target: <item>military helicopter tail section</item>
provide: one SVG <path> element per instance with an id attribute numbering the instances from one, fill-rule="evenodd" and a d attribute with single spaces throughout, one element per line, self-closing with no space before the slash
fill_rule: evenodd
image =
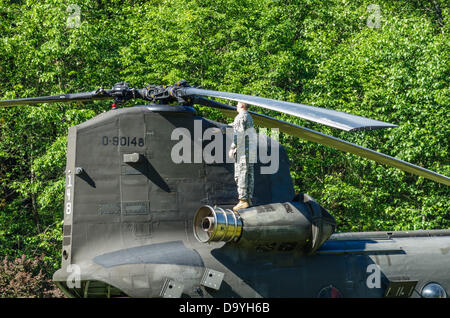
<path id="1" fill-rule="evenodd" d="M 193 215 L 199 206 L 219 204 L 229 208 L 237 198 L 232 164 L 225 161 L 227 137 L 223 132 L 226 125 L 209 121 L 197 116 L 194 109 L 188 106 L 147 105 L 109 111 L 70 129 L 68 140 L 64 221 L 64 232 L 61 269 L 53 276 L 67 292 L 67 281 L 75 267 L 79 269 L 81 282 L 93 281 L 110 285 L 131 296 L 138 297 L 159 297 L 167 277 L 187 285 L 182 273 L 191 272 L 189 280 L 194 280 L 205 271 L 203 256 L 190 245 L 196 242 L 192 230 Z M 257 174 L 254 201 L 258 204 L 290 201 L 294 196 L 286 153 L 275 140 L 271 141 L 265 136 L 258 136 L 262 140 L 260 150 L 270 153 L 272 147 L 277 147 L 280 155 L 280 166 L 276 174 Z M 196 147 L 203 150 L 208 145 L 200 140 L 209 128 L 221 142 L 223 161 L 206 163 L 204 158 L 195 159 Z M 172 155 L 184 152 L 190 153 L 185 162 L 174 162 Z M 179 152 L 177 148 L 183 140 L 190 145 Z M 258 163 L 256 169 L 268 164 Z M 179 131 L 182 136 L 172 132 Z M 127 273 L 139 273 L 131 276 Z"/>

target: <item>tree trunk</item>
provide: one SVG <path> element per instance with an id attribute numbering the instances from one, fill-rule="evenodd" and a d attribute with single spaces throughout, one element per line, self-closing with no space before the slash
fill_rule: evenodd
<path id="1" fill-rule="evenodd" d="M 40 233 L 40 220 L 37 207 L 36 200 L 36 193 L 32 192 L 31 193 L 31 199 L 32 207 L 31 205 L 33 217 L 36 224 L 38 233 Z M 30 135 L 30 185 L 32 186 L 34 183 L 35 179 L 35 175 L 32 169 L 33 163 L 33 141 Z"/>

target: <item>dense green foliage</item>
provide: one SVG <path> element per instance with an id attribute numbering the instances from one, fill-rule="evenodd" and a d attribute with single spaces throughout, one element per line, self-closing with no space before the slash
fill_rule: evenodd
<path id="1" fill-rule="evenodd" d="M 114 1 L 0 0 L 0 98 L 5 99 L 94 90 L 100 86 L 109 87 L 125 79 L 134 87 L 143 87 L 146 83 L 171 84 L 181 79 L 206 88 L 254 95 L 321 106 L 398 124 L 399 128 L 368 132 L 346 133 L 268 111 L 267 114 L 323 132 L 422 166 L 448 176 L 450 172 L 449 148 L 450 124 L 450 68 L 449 7 L 439 0 L 381 1 L 375 1 L 315 0 L 194 0 Z M 66 138 L 67 129 L 110 108 L 110 102 L 94 102 L 0 109 L 0 256 L 45 255 L 52 268 L 58 268 L 60 255 Z M 280 139 L 290 154 L 292 176 L 297 190 L 311 194 L 337 218 L 340 231 L 401 230 L 450 228 L 450 192 L 446 186 L 319 145 L 283 135 Z M 223 119 L 218 112 L 200 107 L 200 113 L 214 119 Z M 68 7 L 75 3 L 80 13 L 79 25 L 70 18 L 78 13 Z"/>

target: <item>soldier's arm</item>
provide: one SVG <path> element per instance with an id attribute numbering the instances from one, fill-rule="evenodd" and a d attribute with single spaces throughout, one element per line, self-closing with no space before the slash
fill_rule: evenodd
<path id="1" fill-rule="evenodd" d="M 233 138 L 233 142 L 231 146 L 231 149 L 235 149 L 237 148 L 238 140 L 238 134 L 244 132 L 246 128 L 246 120 L 245 116 L 238 115 L 235 120 L 233 124 L 234 132 Z"/>

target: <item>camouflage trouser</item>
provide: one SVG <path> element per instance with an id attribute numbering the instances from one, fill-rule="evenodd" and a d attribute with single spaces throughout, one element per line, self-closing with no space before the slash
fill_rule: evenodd
<path id="1" fill-rule="evenodd" d="M 235 166 L 235 172 L 234 177 L 237 184 L 239 199 L 250 199 L 253 197 L 254 185 L 254 164 L 252 163 L 240 162 L 242 163 L 235 163 L 234 168 Z"/>

